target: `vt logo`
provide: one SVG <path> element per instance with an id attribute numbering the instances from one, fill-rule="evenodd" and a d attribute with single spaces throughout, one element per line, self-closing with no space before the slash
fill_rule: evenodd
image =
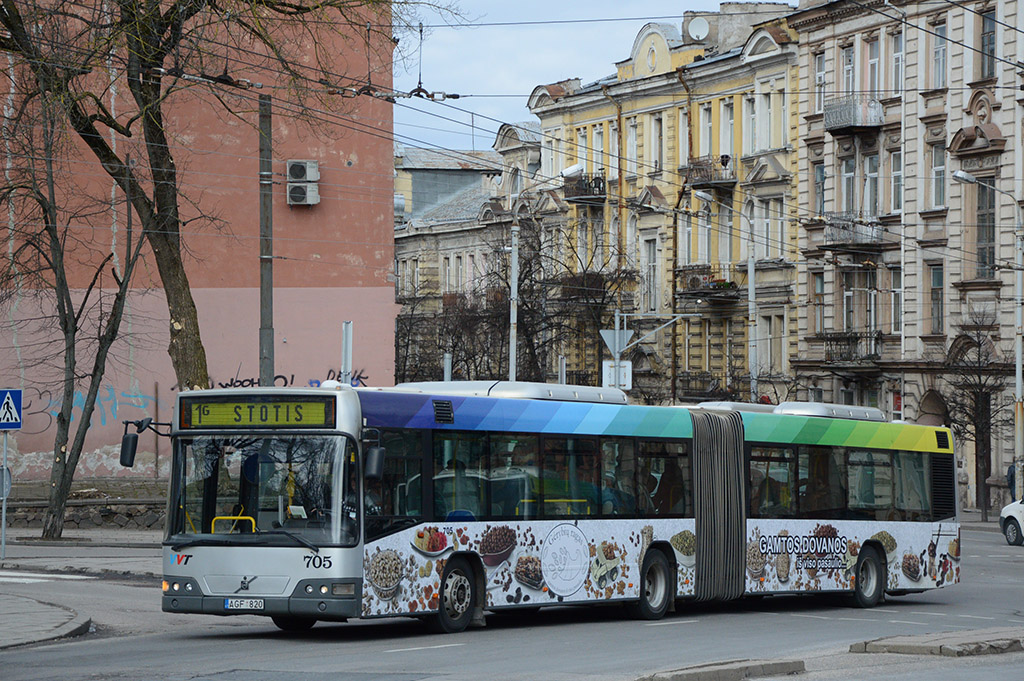
<path id="1" fill-rule="evenodd" d="M 172 563 L 176 565 L 187 565 L 189 561 L 193 556 L 193 554 L 177 554 L 171 553 L 171 559 Z"/>

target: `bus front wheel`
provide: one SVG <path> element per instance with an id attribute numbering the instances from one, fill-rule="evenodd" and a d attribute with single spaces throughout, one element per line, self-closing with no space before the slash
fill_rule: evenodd
<path id="1" fill-rule="evenodd" d="M 439 608 L 438 613 L 430 623 L 433 630 L 446 633 L 456 633 L 465 630 L 471 621 L 476 600 L 475 587 L 475 576 L 467 560 L 461 557 L 448 559 L 444 569 L 441 582 Z"/>
<path id="2" fill-rule="evenodd" d="M 646 554 L 640 574 L 640 599 L 629 607 L 633 616 L 639 619 L 653 620 L 662 618 L 668 610 L 670 600 L 673 596 L 671 588 L 674 584 L 670 577 L 669 563 L 662 552 L 656 549 L 649 549 Z"/>
<path id="3" fill-rule="evenodd" d="M 313 627 L 317 620 L 313 618 L 293 616 L 272 616 L 273 623 L 280 629 L 287 632 L 299 632 L 306 631 Z"/>
<path id="4" fill-rule="evenodd" d="M 860 549 L 855 571 L 854 590 L 854 601 L 857 606 L 863 608 L 872 608 L 880 602 L 883 594 L 886 580 L 886 574 L 884 566 L 877 550 L 871 546 L 865 546 Z"/>

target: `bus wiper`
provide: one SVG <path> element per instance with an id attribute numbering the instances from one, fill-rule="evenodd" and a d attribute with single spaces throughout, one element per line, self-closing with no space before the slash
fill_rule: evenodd
<path id="1" fill-rule="evenodd" d="M 257 529 L 257 535 L 281 534 L 287 536 L 318 554 L 319 552 L 319 547 L 304 537 L 286 529 L 282 528 L 277 528 L 270 530 L 261 530 Z"/>
<path id="2" fill-rule="evenodd" d="M 184 548 L 196 546 L 222 546 L 226 544 L 227 540 L 222 539 L 203 538 L 199 539 L 184 541 L 172 544 L 171 547 L 172 551 L 178 552 Z"/>

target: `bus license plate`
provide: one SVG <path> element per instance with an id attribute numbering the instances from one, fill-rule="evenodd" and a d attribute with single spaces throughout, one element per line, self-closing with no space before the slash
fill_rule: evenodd
<path id="1" fill-rule="evenodd" d="M 225 598 L 225 610 L 260 610 L 264 609 L 264 599 Z"/>

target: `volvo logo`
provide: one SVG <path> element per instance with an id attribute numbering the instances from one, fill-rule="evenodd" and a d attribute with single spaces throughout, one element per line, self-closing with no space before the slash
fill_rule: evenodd
<path id="1" fill-rule="evenodd" d="M 251 583 L 257 579 L 257 575 L 250 578 L 243 576 L 240 582 L 240 586 L 234 593 L 238 593 L 242 591 L 248 591 Z"/>

